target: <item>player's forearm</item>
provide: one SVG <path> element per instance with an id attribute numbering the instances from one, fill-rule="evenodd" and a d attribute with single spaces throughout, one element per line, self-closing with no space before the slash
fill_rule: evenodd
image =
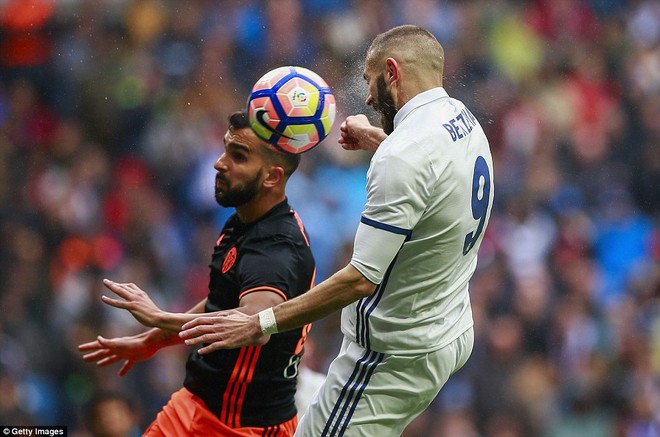
<path id="1" fill-rule="evenodd" d="M 276 306 L 273 309 L 277 326 L 280 332 L 296 328 L 321 319 L 366 296 L 372 294 L 376 285 L 370 282 L 352 266 L 348 265 L 306 293 L 296 298 Z"/>
<path id="2" fill-rule="evenodd" d="M 158 350 L 165 347 L 180 344 L 181 340 L 178 336 L 176 332 L 166 330 L 159 328 L 153 328 L 141 334 L 141 336 L 145 346 Z"/>
<path id="3" fill-rule="evenodd" d="M 181 326 L 187 322 L 196 318 L 204 312 L 207 300 L 206 297 L 184 313 L 173 313 L 164 311 L 157 315 L 154 322 L 154 328 L 164 331 L 178 340 L 180 338 L 176 334 L 181 330 Z"/>

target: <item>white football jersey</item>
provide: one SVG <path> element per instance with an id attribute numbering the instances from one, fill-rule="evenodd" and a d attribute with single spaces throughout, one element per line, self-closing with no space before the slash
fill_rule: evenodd
<path id="1" fill-rule="evenodd" d="M 443 88 L 435 88 L 415 96 L 398 111 L 394 121 L 395 130 L 381 144 L 373 156 L 367 175 L 367 202 L 356 236 L 351 264 L 378 287 L 373 294 L 346 307 L 342 312 L 342 332 L 365 348 L 378 352 L 403 354 L 426 352 L 442 348 L 471 327 L 473 322 L 467 285 L 476 268 L 478 250 L 488 223 L 494 194 L 492 159 L 487 139 L 477 120 L 462 102 L 449 97 Z"/>

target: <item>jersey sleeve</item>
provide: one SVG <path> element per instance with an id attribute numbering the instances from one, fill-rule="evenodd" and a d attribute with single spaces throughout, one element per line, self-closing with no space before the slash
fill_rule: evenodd
<path id="1" fill-rule="evenodd" d="M 432 189 L 436 181 L 426 153 L 412 143 L 405 153 L 387 153 L 382 156 L 374 155 L 367 179 L 367 202 L 356 236 L 351 264 L 372 282 L 379 284 L 406 239 L 412 235 L 412 231 L 425 209 Z"/>
<path id="2" fill-rule="evenodd" d="M 298 256 L 293 243 L 284 238 L 264 238 L 255 241 L 242 251 L 240 255 L 238 272 L 241 285 L 239 300 L 248 293 L 259 291 L 268 291 L 276 293 L 282 296 L 285 301 L 292 297 L 292 288 L 296 281 L 296 268 Z"/>
<path id="3" fill-rule="evenodd" d="M 387 268 L 394 258 L 407 237 L 411 232 L 400 228 L 389 227 L 377 222 L 373 222 L 362 217 L 355 238 L 353 254 L 350 263 L 354 267 L 366 278 L 374 284 L 380 284 Z"/>

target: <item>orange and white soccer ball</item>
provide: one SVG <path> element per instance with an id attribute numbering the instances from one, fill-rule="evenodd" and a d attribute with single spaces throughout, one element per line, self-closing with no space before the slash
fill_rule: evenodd
<path id="1" fill-rule="evenodd" d="M 336 109 L 335 98 L 328 85 L 319 75 L 308 69 L 297 66 L 285 66 L 271 70 L 260 78 L 253 87 L 248 100 L 248 114 L 251 125 L 257 135 L 284 153 L 299 154 L 312 149 L 327 137 L 335 121 Z"/>

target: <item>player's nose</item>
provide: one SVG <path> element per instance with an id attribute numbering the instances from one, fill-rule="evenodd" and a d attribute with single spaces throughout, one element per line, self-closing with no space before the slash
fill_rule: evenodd
<path id="1" fill-rule="evenodd" d="M 374 98 L 372 97 L 371 93 L 368 93 L 366 98 L 365 103 L 368 106 L 372 106 L 374 102 Z"/>
<path id="2" fill-rule="evenodd" d="M 227 170 L 227 165 L 225 159 L 224 161 L 225 155 L 226 154 L 222 154 L 216 161 L 214 165 L 214 169 L 218 171 L 222 171 L 223 172 Z"/>

